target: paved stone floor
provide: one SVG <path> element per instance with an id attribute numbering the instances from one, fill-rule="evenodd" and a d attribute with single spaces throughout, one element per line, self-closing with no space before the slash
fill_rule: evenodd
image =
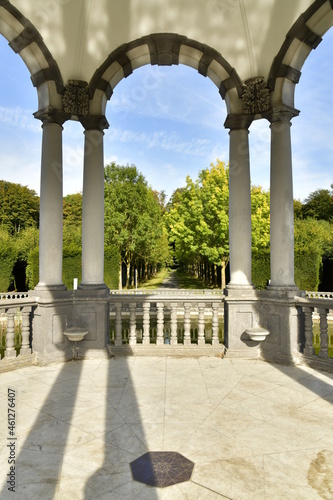
<path id="1" fill-rule="evenodd" d="M 0 499 L 143 499 L 280 499 L 333 499 L 333 374 L 327 374 L 303 367 L 287 367 L 252 361 L 211 358 L 188 359 L 131 357 L 126 359 L 76 361 L 47 367 L 30 367 L 0 375 Z M 178 452 L 195 464 L 190 481 L 161 488 L 148 486 L 132 479 L 130 463 L 148 451 L 163 451 Z M 7 421 L 8 389 L 15 390 L 16 440 L 10 439 Z M 15 495 L 7 489 L 11 444 L 15 458 Z"/>

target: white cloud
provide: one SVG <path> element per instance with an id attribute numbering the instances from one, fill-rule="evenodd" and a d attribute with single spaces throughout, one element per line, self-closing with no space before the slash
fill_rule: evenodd
<path id="1" fill-rule="evenodd" d="M 41 126 L 41 122 L 35 119 L 32 114 L 31 110 L 24 109 L 20 107 L 8 107 L 0 106 L 0 123 L 8 127 L 15 129 L 23 129 L 29 131 L 40 133 Z"/>

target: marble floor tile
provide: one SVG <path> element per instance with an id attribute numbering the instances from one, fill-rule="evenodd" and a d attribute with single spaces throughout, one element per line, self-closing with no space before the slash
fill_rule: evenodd
<path id="1" fill-rule="evenodd" d="M 243 458 L 239 457 L 230 458 L 225 460 L 217 460 L 195 466 L 192 478 L 194 482 L 208 488 L 213 492 L 221 494 L 230 499 L 255 500 L 265 498 L 265 477 L 262 457 L 252 457 Z"/>
<path id="2" fill-rule="evenodd" d="M 195 359 L 134 357 L 77 361 L 46 367 L 29 367 L 0 375 L 0 499 L 13 498 L 6 489 L 7 459 L 7 389 L 12 385 L 17 391 L 17 448 L 18 497 L 48 500 L 87 499 L 143 500 L 222 499 L 243 500 L 300 499 L 333 499 L 333 374 L 318 372 L 308 367 L 287 367 L 259 361 L 202 357 Z M 133 480 L 129 464 L 147 451 L 177 451 L 195 463 L 191 480 L 164 488 L 150 487 Z"/>

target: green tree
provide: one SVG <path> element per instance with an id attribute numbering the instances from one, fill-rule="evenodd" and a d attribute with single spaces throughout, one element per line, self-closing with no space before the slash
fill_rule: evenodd
<path id="1" fill-rule="evenodd" d="M 225 273 L 225 269 L 229 259 L 229 180 L 229 169 L 218 158 L 216 165 L 212 164 L 210 169 L 205 169 L 199 173 L 199 182 L 203 213 L 203 221 L 199 226 L 204 228 L 203 239 L 201 249 L 203 255 L 207 258 L 209 263 L 215 265 L 221 265 L 221 286 L 223 290 L 226 286 Z"/>
<path id="2" fill-rule="evenodd" d="M 295 219 L 302 219 L 303 217 L 303 206 L 301 201 L 299 200 L 293 200 L 294 216 Z"/>
<path id="3" fill-rule="evenodd" d="M 75 194 L 70 194 L 63 198 L 63 218 L 64 226 L 68 225 L 73 226 L 80 226 L 81 228 L 82 222 L 82 195 L 80 192 Z"/>
<path id="4" fill-rule="evenodd" d="M 319 189 L 309 194 L 305 201 L 302 208 L 302 212 L 303 218 L 308 218 L 308 217 L 320 220 L 330 221 L 333 215 L 333 191 L 326 189 Z"/>
<path id="5" fill-rule="evenodd" d="M 251 186 L 251 212 L 252 234 L 252 251 L 257 252 L 269 248 L 270 240 L 270 195 L 269 191 L 265 191 L 261 186 Z"/>
<path id="6" fill-rule="evenodd" d="M 11 234 L 14 234 L 28 227 L 38 227 L 39 215 L 39 199 L 36 193 L 32 190 L 25 186 L 8 182 L 0 179 L 0 225 L 6 227 Z"/>
<path id="7" fill-rule="evenodd" d="M 295 251 L 314 250 L 319 252 L 321 256 L 329 256 L 333 255 L 333 226 L 327 220 L 319 220 L 308 218 L 304 220 L 296 220 L 294 225 L 295 245 Z"/>
<path id="8" fill-rule="evenodd" d="M 143 175 L 137 169 L 135 165 L 120 166 L 113 163 L 105 167 L 105 239 L 106 245 L 116 246 L 121 257 L 119 268 L 120 277 L 119 282 L 120 288 L 122 283 L 121 276 L 122 261 L 127 266 L 127 286 L 130 286 L 130 270 L 132 265 L 143 259 L 146 265 L 160 263 L 152 260 L 156 257 L 156 247 L 159 243 L 163 234 L 162 213 L 161 200 L 148 185 Z"/>
<path id="9" fill-rule="evenodd" d="M 228 173 L 228 168 L 218 159 L 216 165 L 212 164 L 210 169 L 202 170 L 195 182 L 188 176 L 186 180 L 186 187 L 175 191 L 169 204 L 165 218 L 170 240 L 175 245 L 175 255 L 178 262 L 190 266 L 199 268 L 199 275 L 203 267 L 210 265 L 220 265 L 222 269 L 222 286 L 225 287 L 225 267 L 229 257 L 228 234 Z"/>

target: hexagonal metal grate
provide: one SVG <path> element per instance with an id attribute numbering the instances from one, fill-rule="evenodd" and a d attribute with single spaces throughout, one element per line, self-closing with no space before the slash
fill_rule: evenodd
<path id="1" fill-rule="evenodd" d="M 133 479 L 137 481 L 141 482 L 150 486 L 164 487 L 190 480 L 194 465 L 194 463 L 182 455 L 177 452 L 148 452 L 130 463 Z"/>

